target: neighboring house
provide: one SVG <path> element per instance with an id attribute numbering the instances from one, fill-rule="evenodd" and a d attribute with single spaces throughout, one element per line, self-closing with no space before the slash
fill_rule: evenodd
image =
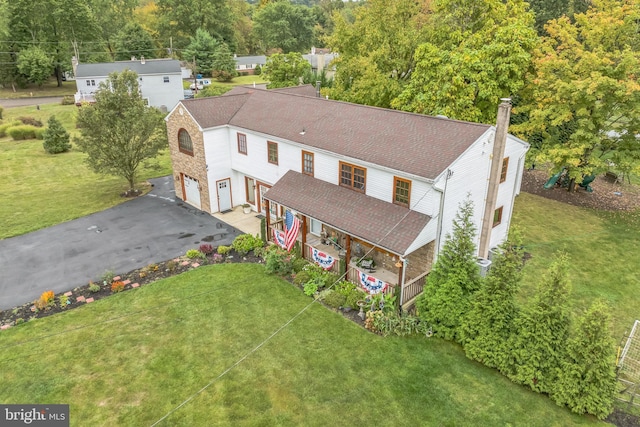
<path id="1" fill-rule="evenodd" d="M 263 67 L 266 62 L 266 56 L 262 55 L 254 56 L 238 56 L 234 55 L 234 59 L 236 63 L 236 70 L 239 74 L 244 75 L 250 75 L 255 74 L 255 70 L 258 66 Z"/>
<path id="2" fill-rule="evenodd" d="M 191 70 L 192 64 L 186 61 L 182 61 L 180 62 L 181 76 L 183 80 L 187 79 L 191 79 L 193 77 L 192 68 Z"/>
<path id="3" fill-rule="evenodd" d="M 77 106 L 84 102 L 94 102 L 94 94 L 99 87 L 100 83 L 105 81 L 111 72 L 121 72 L 128 69 L 136 72 L 139 77 L 138 81 L 142 97 L 151 105 L 167 111 L 171 110 L 180 100 L 184 99 L 180 62 L 172 59 L 154 59 L 146 60 L 142 57 L 140 60 L 120 61 L 109 63 L 74 63 L 74 71 L 76 78 L 77 91 L 75 98 Z"/>
<path id="4" fill-rule="evenodd" d="M 335 72 L 334 66 L 330 66 L 331 61 L 335 58 L 336 54 L 328 52 L 328 49 L 312 48 L 311 54 L 306 54 L 302 55 L 311 65 L 312 71 L 316 72 L 319 70 L 326 69 L 328 77 L 332 77 Z M 236 63 L 236 71 L 240 74 L 249 75 L 254 74 L 257 66 L 263 67 L 266 63 L 267 56 L 262 55 L 257 56 L 233 56 Z"/>
<path id="5" fill-rule="evenodd" d="M 442 245 L 461 203 L 469 195 L 475 206 L 474 221 L 482 232 L 476 241 L 483 259 L 507 236 L 515 197 L 519 192 L 528 144 L 506 133 L 510 104 L 505 102 L 499 106 L 503 125 L 491 126 L 378 108 L 318 98 L 314 86 L 269 90 L 236 88 L 224 96 L 181 101 L 166 118 L 177 197 L 206 212 L 223 212 L 247 202 L 256 214 L 265 215 L 271 241 L 282 228 L 284 212 L 288 209 L 296 213 L 302 225 L 298 239 L 306 257 L 337 269 L 339 264 L 330 262 L 341 257 L 346 260 L 349 278 L 369 290 L 394 289 L 405 309 L 413 304 Z M 375 272 L 369 261 L 357 264 L 362 255 L 375 261 Z"/>
<path id="6" fill-rule="evenodd" d="M 311 54 L 306 54 L 302 56 L 311 64 L 312 71 L 316 73 L 320 71 L 325 70 L 328 78 L 332 78 L 335 73 L 335 66 L 331 65 L 331 63 L 337 55 L 333 53 L 331 53 L 329 49 L 312 47 Z"/>

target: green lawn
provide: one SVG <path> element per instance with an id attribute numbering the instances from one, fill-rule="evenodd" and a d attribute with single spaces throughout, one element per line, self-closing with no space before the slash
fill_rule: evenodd
<path id="1" fill-rule="evenodd" d="M 494 371 L 466 359 L 460 347 L 438 339 L 381 337 L 370 333 L 324 307 L 313 305 L 252 354 L 243 358 L 303 309 L 311 300 L 285 281 L 264 274 L 263 265 L 224 264 L 198 268 L 194 271 L 104 299 L 69 312 L 34 321 L 0 332 L 0 400 L 4 403 L 70 403 L 72 426 L 151 425 L 195 394 L 194 398 L 158 424 L 164 426 L 272 426 L 318 425 L 446 426 L 463 425 L 492 426 L 524 425 L 535 426 L 604 425 L 589 417 L 578 417 L 543 396 L 516 385 Z"/>
<path id="2" fill-rule="evenodd" d="M 0 198 L 3 202 L 0 206 L 0 239 L 25 233 L 97 212 L 126 201 L 119 195 L 128 188 L 126 181 L 120 178 L 96 174 L 87 168 L 84 162 L 86 156 L 74 147 L 70 152 L 54 155 L 47 154 L 42 147 L 42 140 L 14 141 L 7 137 L 0 140 Z M 39 111 L 34 107 L 21 107 L 4 110 L 5 122 L 20 116 L 28 116 L 38 118 L 45 124 L 50 115 L 54 114 L 72 134 L 78 133 L 75 127 L 75 117 L 78 107 L 55 104 L 42 104 Z M 147 166 L 141 169 L 139 177 L 141 184 L 145 179 L 172 174 L 168 150 L 155 159 L 147 162 Z"/>
<path id="3" fill-rule="evenodd" d="M 34 84 L 30 84 L 23 88 L 18 88 L 16 85 L 16 91 L 14 92 L 12 86 L 0 88 L 0 98 L 7 98 L 11 99 L 20 98 L 39 97 L 72 95 L 76 93 L 77 89 L 75 81 L 70 81 L 62 82 L 62 87 L 57 87 L 57 82 L 55 79 L 51 79 L 40 87 Z"/>
<path id="4" fill-rule="evenodd" d="M 569 205 L 526 193 L 522 193 L 516 200 L 515 211 L 512 225 L 524 230 L 525 250 L 532 255 L 525 268 L 523 296 L 530 295 L 540 275 L 548 267 L 558 249 L 566 251 L 570 257 L 569 273 L 572 285 L 572 296 L 573 312 L 577 313 L 584 309 L 596 298 L 602 298 L 610 304 L 613 321 L 612 334 L 616 341 L 621 339 L 625 331 L 630 330 L 634 320 L 639 318 L 640 296 L 640 277 L 637 272 L 640 261 L 640 211 L 623 213 L 601 212 Z"/>

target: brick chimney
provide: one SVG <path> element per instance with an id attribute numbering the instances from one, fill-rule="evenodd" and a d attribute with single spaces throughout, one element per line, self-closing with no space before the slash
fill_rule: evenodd
<path id="1" fill-rule="evenodd" d="M 502 98 L 498 110 L 496 128 L 491 159 L 491 166 L 481 230 L 478 256 L 487 260 L 488 256 L 494 217 L 502 167 L 510 119 L 511 105 L 511 98 Z"/>

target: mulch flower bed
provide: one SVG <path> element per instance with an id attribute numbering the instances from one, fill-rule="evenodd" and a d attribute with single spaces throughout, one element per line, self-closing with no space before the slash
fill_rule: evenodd
<path id="1" fill-rule="evenodd" d="M 112 295 L 114 283 L 120 282 L 122 287 L 121 292 L 136 288 L 162 279 L 174 276 L 204 265 L 220 263 L 264 263 L 263 259 L 251 253 L 243 256 L 232 250 L 222 258 L 216 254 L 207 255 L 205 259 L 189 259 L 185 256 L 151 265 L 112 277 L 107 280 L 92 282 L 63 293 L 56 294 L 49 305 L 41 309 L 36 308 L 36 301 L 30 302 L 17 307 L 0 312 L 0 329 L 5 329 L 34 319 L 46 317 L 60 312 L 67 311 Z M 364 327 L 364 322 L 358 314 L 358 310 L 338 310 L 324 305 L 331 310 L 339 311 L 343 316 Z M 293 283 L 293 275 L 284 279 L 303 290 L 303 286 L 298 286 Z M 66 295 L 66 303 L 61 304 L 59 298 Z"/>
<path id="2" fill-rule="evenodd" d="M 185 256 L 147 266 L 98 282 L 91 282 L 86 285 L 78 287 L 64 293 L 56 294 L 49 304 L 42 308 L 37 308 L 37 300 L 17 307 L 0 312 L 0 329 L 7 329 L 12 326 L 20 324 L 33 319 L 45 317 L 93 302 L 113 294 L 112 286 L 117 287 L 122 285 L 122 291 L 130 290 L 161 279 L 177 275 L 198 267 L 202 265 L 213 264 L 222 262 L 231 263 L 245 262 L 262 263 L 262 258 L 254 256 L 252 252 L 243 257 L 232 249 L 222 260 L 218 254 L 207 255 L 205 259 L 189 259 Z M 120 282 L 121 284 L 113 286 L 115 282 Z M 61 305 L 60 300 L 67 300 Z"/>

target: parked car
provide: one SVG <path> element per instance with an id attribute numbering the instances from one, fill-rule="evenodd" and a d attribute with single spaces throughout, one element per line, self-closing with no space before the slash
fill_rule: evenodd
<path id="1" fill-rule="evenodd" d="M 204 89 L 204 86 L 202 84 L 198 83 L 193 83 L 190 85 L 190 89 L 193 90 L 200 90 Z"/>

